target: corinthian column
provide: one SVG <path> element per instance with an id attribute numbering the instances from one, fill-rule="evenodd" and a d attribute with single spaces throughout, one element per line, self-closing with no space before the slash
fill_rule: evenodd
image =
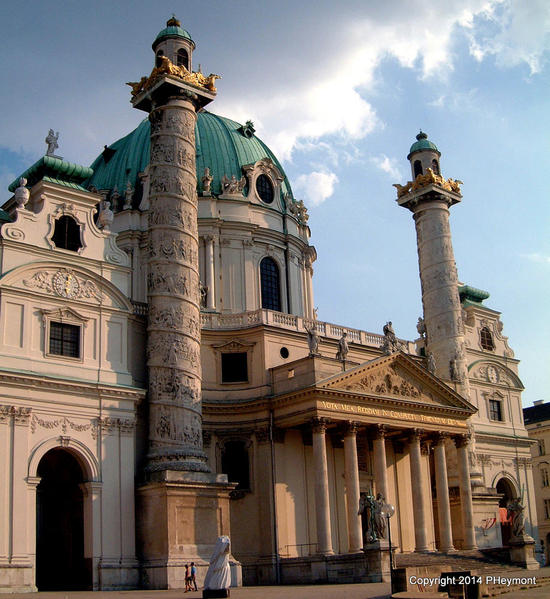
<path id="1" fill-rule="evenodd" d="M 149 448 L 147 456 L 148 471 L 167 470 L 208 471 L 202 443 L 199 282 L 198 251 L 198 202 L 196 190 L 195 149 L 195 103 L 191 94 L 182 90 L 178 93 L 163 98 L 150 112 L 151 134 L 149 244 L 148 277 L 147 281 L 149 310 L 147 352 L 147 363 L 149 371 Z"/>
<path id="2" fill-rule="evenodd" d="M 388 501 L 387 463 L 386 462 L 385 439 L 386 427 L 383 425 L 377 425 L 373 442 L 374 466 L 374 477 L 377 493 L 381 493 L 386 501 Z"/>
<path id="3" fill-rule="evenodd" d="M 440 545 L 439 550 L 443 552 L 453 551 L 452 527 L 451 518 L 447 471 L 445 449 L 445 435 L 440 435 L 437 440 L 434 451 L 435 472 L 436 480 L 436 489 L 438 508 L 438 514 Z"/>
<path id="4" fill-rule="evenodd" d="M 330 514 L 327 459 L 326 448 L 326 421 L 321 418 L 315 418 L 312 423 L 313 432 L 312 436 L 313 440 L 313 453 L 315 484 L 315 498 L 316 516 L 318 547 L 318 552 L 323 555 L 329 555 L 333 554 L 331 533 Z"/>
<path id="5" fill-rule="evenodd" d="M 360 552 L 363 546 L 361 522 L 361 518 L 358 513 L 360 494 L 360 486 L 358 465 L 357 444 L 357 423 L 353 422 L 349 422 L 346 428 L 344 440 L 345 476 L 347 503 L 347 516 L 349 547 L 349 553 Z"/>
<path id="6" fill-rule="evenodd" d="M 414 430 L 411 435 L 409 441 L 410 469 L 413 505 L 414 511 L 415 551 L 422 552 L 428 550 L 427 537 L 427 531 L 425 519 L 424 483 L 423 479 L 421 459 L 420 436 L 419 430 Z"/>
<path id="7" fill-rule="evenodd" d="M 455 442 L 457 449 L 458 465 L 462 514 L 464 534 L 464 549 L 477 549 L 475 537 L 472 494 L 469 464 L 469 457 L 468 453 L 470 438 L 465 435 L 455 438 Z"/>

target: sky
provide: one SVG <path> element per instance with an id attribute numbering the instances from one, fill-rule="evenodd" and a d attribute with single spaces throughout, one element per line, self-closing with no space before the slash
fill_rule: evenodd
<path id="1" fill-rule="evenodd" d="M 391 320 L 399 337 L 414 339 L 421 303 L 414 224 L 411 213 L 396 205 L 394 183 L 405 183 L 411 176 L 406 156 L 420 128 L 440 148 L 442 175 L 462 180 L 463 201 L 451 209 L 451 230 L 460 281 L 491 292 L 485 305 L 502 313 L 503 332 L 520 363 L 525 406 L 539 399 L 550 401 L 550 331 L 548 301 L 550 286 L 549 186 L 550 160 L 550 2 L 541 0 L 386 0 L 222 1 L 22 1 L 1 3 L 3 84 L 0 99 L 0 202 L 11 197 L 6 186 L 46 151 L 44 140 L 49 127 L 60 133 L 58 153 L 67 160 L 87 165 L 107 146 L 136 127 L 145 114 L 131 108 L 127 83 L 151 72 L 153 57 L 151 43 L 174 12 L 197 44 L 193 65 L 222 76 L 211 111 L 241 122 L 253 120 L 257 133 L 279 157 L 292 184 L 294 196 L 308 205 L 311 240 L 318 252 L 314 278 L 315 300 L 321 320 L 380 333 L 385 322 Z"/>

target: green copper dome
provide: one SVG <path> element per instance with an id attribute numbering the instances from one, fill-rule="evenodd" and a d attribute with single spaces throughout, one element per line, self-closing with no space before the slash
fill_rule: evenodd
<path id="1" fill-rule="evenodd" d="M 416 152 L 424 150 L 428 150 L 437 152 L 440 156 L 440 153 L 436 145 L 432 142 L 428 140 L 428 135 L 421 130 L 416 137 L 417 141 L 414 143 L 412 145 L 409 152 L 409 156 Z"/>
<path id="2" fill-rule="evenodd" d="M 181 27 L 180 21 L 173 17 L 168 20 L 164 29 L 160 31 L 152 45 L 154 51 L 157 44 L 162 40 L 166 38 L 176 37 L 177 38 L 184 38 L 189 40 L 194 43 L 189 33 Z"/>
<path id="3" fill-rule="evenodd" d="M 212 178 L 211 191 L 214 195 L 221 194 L 221 180 L 225 174 L 229 179 L 233 174 L 239 180 L 243 175 L 242 167 L 266 158 L 270 158 L 285 177 L 281 185 L 281 195 L 292 194 L 289 182 L 278 160 L 266 144 L 253 134 L 253 127 L 251 123 L 244 125 L 206 111 L 202 111 L 197 114 L 196 134 L 196 166 L 199 189 L 202 176 L 206 167 L 210 168 Z M 116 187 L 118 192 L 122 197 L 129 181 L 136 190 L 134 198 L 134 206 L 138 206 L 141 193 L 141 185 L 137 175 L 145 170 L 150 158 L 150 123 L 146 118 L 134 131 L 106 148 L 90 167 L 94 173 L 84 185 L 92 186 L 99 190 L 112 190 Z M 279 202 L 278 208 L 284 206 L 283 202 Z"/>

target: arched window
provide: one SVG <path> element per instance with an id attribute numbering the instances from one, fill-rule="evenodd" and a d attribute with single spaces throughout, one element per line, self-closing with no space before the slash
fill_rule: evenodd
<path id="1" fill-rule="evenodd" d="M 80 238 L 80 227 L 73 217 L 65 215 L 55 221 L 54 233 L 52 239 L 56 247 L 77 252 L 82 246 Z"/>
<path id="2" fill-rule="evenodd" d="M 186 50 L 182 48 L 180 48 L 177 53 L 177 66 L 183 66 L 187 69 L 189 69 L 189 59 L 188 54 Z"/>
<path id="3" fill-rule="evenodd" d="M 155 66 L 158 67 L 161 65 L 161 57 L 164 56 L 164 52 L 162 50 L 158 50 L 160 51 L 157 51 L 156 56 Z"/>
<path id="4" fill-rule="evenodd" d="M 264 174 L 260 174 L 256 180 L 256 189 L 258 194 L 262 201 L 269 204 L 273 202 L 274 198 L 274 189 L 271 181 L 269 177 Z"/>
<path id="5" fill-rule="evenodd" d="M 422 165 L 420 160 L 416 160 L 413 165 L 414 172 L 414 176 L 415 178 L 423 172 L 422 169 Z"/>
<path id="6" fill-rule="evenodd" d="M 222 473 L 227 474 L 229 482 L 238 482 L 237 491 L 245 491 L 250 490 L 250 479 L 249 458 L 247 446 L 247 442 L 243 440 L 232 440 L 224 442 L 221 458 L 221 467 Z"/>
<path id="7" fill-rule="evenodd" d="M 440 174 L 439 169 L 439 165 L 437 160 L 435 159 L 432 160 L 432 165 L 431 167 L 434 174 Z"/>
<path id="8" fill-rule="evenodd" d="M 480 331 L 480 339 L 481 347 L 486 350 L 493 351 L 495 347 L 492 335 L 488 327 L 483 327 Z"/>
<path id="9" fill-rule="evenodd" d="M 280 289 L 280 278 L 278 266 L 272 258 L 266 257 L 260 262 L 261 292 L 262 308 L 269 309 L 277 311 L 281 311 Z"/>

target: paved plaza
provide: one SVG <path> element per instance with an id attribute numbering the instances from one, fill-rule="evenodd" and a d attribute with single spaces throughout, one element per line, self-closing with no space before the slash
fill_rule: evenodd
<path id="1" fill-rule="evenodd" d="M 390 583 L 371 583 L 369 584 L 279 586 L 254 586 L 231 589 L 231 599 L 237 599 L 343 599 L 382 599 L 390 596 Z M 202 597 L 202 591 L 185 593 L 181 590 L 137 591 L 119 591 L 105 592 L 79 591 L 0 594 L 0 599 L 134 599 L 179 599 L 184 598 L 197 599 Z"/>

